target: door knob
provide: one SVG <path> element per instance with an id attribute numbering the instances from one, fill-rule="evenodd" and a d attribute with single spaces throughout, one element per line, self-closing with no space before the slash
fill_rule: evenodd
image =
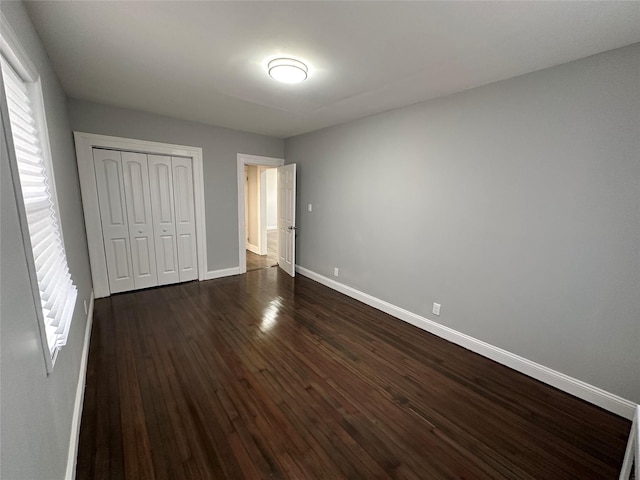
<path id="1" fill-rule="evenodd" d="M 167 229 L 166 231 L 166 228 L 163 228 L 163 232 L 166 233 Z"/>
<path id="2" fill-rule="evenodd" d="M 142 234 L 144 232 L 141 230 L 139 230 L 139 234 Z"/>
<path id="3" fill-rule="evenodd" d="M 291 230 L 297 230 L 297 227 L 293 226 L 289 226 L 288 229 Z"/>

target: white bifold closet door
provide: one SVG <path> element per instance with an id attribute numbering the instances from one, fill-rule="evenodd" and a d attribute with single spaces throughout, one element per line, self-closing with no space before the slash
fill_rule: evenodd
<path id="1" fill-rule="evenodd" d="M 131 250 L 134 284 L 136 289 L 145 288 L 157 285 L 158 281 L 156 270 L 156 255 L 154 243 L 154 234 L 152 218 L 147 159 L 147 155 L 138 153 L 122 152 L 122 165 Z"/>
<path id="2" fill-rule="evenodd" d="M 135 288 L 130 247 L 129 230 L 123 178 L 121 153 L 116 151 L 94 149 L 94 161 L 99 204 L 110 290 L 113 293 L 131 290 Z"/>
<path id="3" fill-rule="evenodd" d="M 158 284 L 162 285 L 179 282 L 179 277 L 175 222 L 175 214 L 171 157 L 155 155 L 149 155 L 149 173 L 151 189 L 151 199 L 153 207 L 153 216 L 155 243 L 157 255 L 156 259 L 158 274 Z"/>
<path id="4" fill-rule="evenodd" d="M 195 231 L 195 217 L 192 160 L 185 158 L 98 149 L 94 149 L 94 159 L 109 284 L 111 293 L 198 279 Z"/>
<path id="5" fill-rule="evenodd" d="M 173 178 L 175 205 L 175 216 L 178 252 L 178 259 L 180 282 L 197 279 L 197 252 L 196 247 L 194 195 L 192 163 L 190 159 L 176 157 L 172 157 Z"/>

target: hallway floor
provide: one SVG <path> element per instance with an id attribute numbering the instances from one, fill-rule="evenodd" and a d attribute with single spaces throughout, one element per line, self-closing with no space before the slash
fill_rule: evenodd
<path id="1" fill-rule="evenodd" d="M 278 239 L 278 234 L 277 230 L 269 230 L 267 233 L 267 255 L 258 255 L 246 249 L 246 259 L 247 271 L 271 267 L 278 264 L 278 247 L 277 243 Z"/>

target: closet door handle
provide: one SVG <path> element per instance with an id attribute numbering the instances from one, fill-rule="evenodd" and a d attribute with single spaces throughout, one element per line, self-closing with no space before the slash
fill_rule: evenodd
<path id="1" fill-rule="evenodd" d="M 165 228 L 163 228 L 163 232 L 166 233 L 167 229 Z"/>
<path id="2" fill-rule="evenodd" d="M 139 230 L 139 234 L 142 234 L 144 232 L 141 230 Z"/>

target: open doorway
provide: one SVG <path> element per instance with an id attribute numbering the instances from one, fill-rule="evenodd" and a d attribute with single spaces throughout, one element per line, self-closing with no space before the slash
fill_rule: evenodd
<path id="1" fill-rule="evenodd" d="M 277 265 L 280 257 L 278 221 L 278 168 L 284 166 L 284 159 L 243 154 L 238 154 L 238 216 L 239 248 L 239 273 L 244 273 L 249 270 L 260 268 L 266 268 Z"/>
<path id="2" fill-rule="evenodd" d="M 246 257 L 246 271 L 278 266 L 277 198 L 277 168 L 260 165 L 245 165 L 245 205 Z"/>

